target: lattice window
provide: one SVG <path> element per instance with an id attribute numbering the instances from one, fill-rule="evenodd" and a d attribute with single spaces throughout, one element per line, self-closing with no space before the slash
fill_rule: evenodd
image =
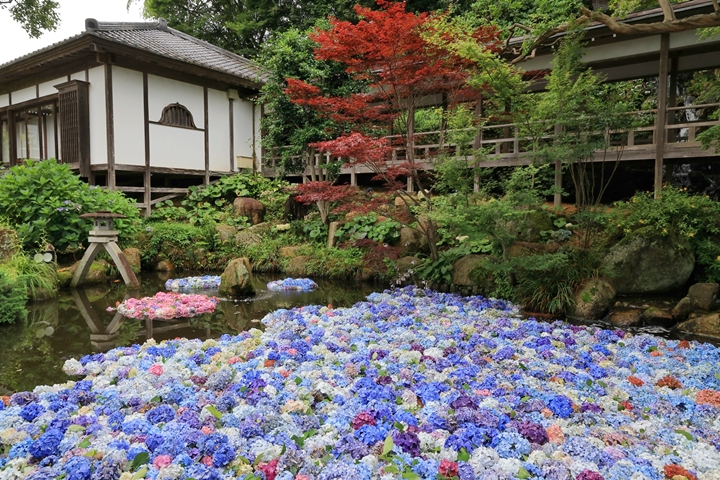
<path id="1" fill-rule="evenodd" d="M 191 112 L 184 106 L 178 103 L 167 105 L 163 110 L 160 121 L 158 123 L 165 125 L 173 126 L 196 129 Z"/>

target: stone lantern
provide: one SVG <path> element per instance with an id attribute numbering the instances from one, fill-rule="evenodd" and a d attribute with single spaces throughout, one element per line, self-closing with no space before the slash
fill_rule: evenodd
<path id="1" fill-rule="evenodd" d="M 100 251 L 104 248 L 108 253 L 117 267 L 123 279 L 128 287 L 133 288 L 138 288 L 140 284 L 124 254 L 117 244 L 118 240 L 118 232 L 114 228 L 114 220 L 118 218 L 127 218 L 123 215 L 104 211 L 88 213 L 79 216 L 82 218 L 89 218 L 93 219 L 93 229 L 89 233 L 89 246 L 76 269 L 71 283 L 71 287 L 76 287 L 82 283 L 86 276 L 94 259 Z"/>

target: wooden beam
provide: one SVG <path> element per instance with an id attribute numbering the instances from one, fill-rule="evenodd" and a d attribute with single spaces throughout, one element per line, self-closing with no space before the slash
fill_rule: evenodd
<path id="1" fill-rule="evenodd" d="M 228 99 L 229 107 L 229 137 L 230 159 L 229 157 L 230 165 L 230 171 L 233 172 L 235 171 L 235 167 L 234 132 L 234 101 L 233 97 Z"/>
<path id="2" fill-rule="evenodd" d="M 663 159 L 666 141 L 667 107 L 668 74 L 669 60 L 669 51 L 670 35 L 666 33 L 661 36 L 661 42 L 659 66 L 658 89 L 658 101 L 656 117 L 655 143 L 656 145 L 655 160 L 654 183 L 654 195 L 656 199 L 661 195 L 663 180 Z"/>
<path id="3" fill-rule="evenodd" d="M 107 172 L 107 185 L 110 190 L 114 190 L 116 185 L 115 157 L 114 138 L 114 122 L 113 99 L 112 66 L 110 63 L 105 63 L 105 88 L 106 110 L 107 153 L 107 159 L 108 163 Z"/>
<path id="4" fill-rule="evenodd" d="M 145 160 L 144 183 L 144 201 L 146 206 L 145 211 L 145 217 L 149 217 L 151 213 L 151 176 L 150 167 L 151 163 L 150 154 L 150 141 L 149 118 L 148 78 L 148 74 L 143 72 L 143 101 L 144 123 L 144 146 Z"/>

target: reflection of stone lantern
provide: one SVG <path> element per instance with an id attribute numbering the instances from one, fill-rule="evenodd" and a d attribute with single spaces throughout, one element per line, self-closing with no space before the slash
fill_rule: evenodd
<path id="1" fill-rule="evenodd" d="M 94 220 L 93 229 L 89 233 L 89 246 L 76 269 L 71 283 L 71 287 L 76 287 L 82 283 L 98 253 L 104 248 L 108 253 L 117 267 L 123 279 L 128 287 L 135 288 L 139 288 L 139 282 L 132 269 L 125 255 L 117 244 L 118 240 L 118 231 L 114 230 L 114 219 L 126 217 L 123 215 L 104 211 L 82 214 L 80 218 L 90 218 Z"/>

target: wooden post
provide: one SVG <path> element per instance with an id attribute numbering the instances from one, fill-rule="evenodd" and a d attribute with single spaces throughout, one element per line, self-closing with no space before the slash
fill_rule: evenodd
<path id="1" fill-rule="evenodd" d="M 109 190 L 115 190 L 116 186 L 115 148 L 114 135 L 114 107 L 113 96 L 112 65 L 109 63 L 111 58 L 108 58 L 108 63 L 105 63 L 105 89 L 106 111 L 107 160 L 107 175 L 106 184 Z"/>
<path id="2" fill-rule="evenodd" d="M 350 182 L 351 186 L 357 186 L 357 175 L 355 166 L 353 166 L 351 171 L 350 174 Z"/>
<path id="3" fill-rule="evenodd" d="M 209 138 L 208 97 L 208 90 L 205 86 L 203 89 L 204 113 L 204 173 L 203 184 L 208 186 L 209 182 Z"/>
<path id="4" fill-rule="evenodd" d="M 668 102 L 669 108 L 677 107 L 677 80 L 678 58 L 675 56 L 670 59 L 669 97 Z M 678 130 L 672 129 L 674 130 L 668 130 L 667 135 L 667 143 L 676 143 Z M 675 116 L 678 112 L 677 110 L 673 110 L 668 113 L 667 124 L 671 125 L 675 123 Z"/>
<path id="5" fill-rule="evenodd" d="M 483 132 L 482 125 L 483 103 L 483 99 L 481 95 L 477 101 L 475 114 L 476 120 L 478 123 L 476 134 L 473 140 L 473 148 L 474 168 L 476 169 L 473 176 L 473 191 L 477 194 L 480 190 L 480 178 L 478 170 L 479 169 L 479 165 L 477 152 L 482 148 Z"/>
<path id="6" fill-rule="evenodd" d="M 148 78 L 148 74 L 143 72 L 143 99 L 144 121 L 144 146 L 145 160 L 144 183 L 144 189 L 145 217 L 150 217 L 151 213 L 152 190 L 150 165 L 150 143 L 149 120 Z"/>
<path id="7" fill-rule="evenodd" d="M 656 131 L 655 139 L 656 143 L 655 165 L 654 176 L 654 197 L 657 198 L 661 195 L 663 180 L 663 159 L 666 141 L 667 107 L 668 73 L 669 55 L 669 34 L 666 33 L 661 35 L 661 41 L 659 67 L 658 88 L 658 101 L 655 127 Z"/>

